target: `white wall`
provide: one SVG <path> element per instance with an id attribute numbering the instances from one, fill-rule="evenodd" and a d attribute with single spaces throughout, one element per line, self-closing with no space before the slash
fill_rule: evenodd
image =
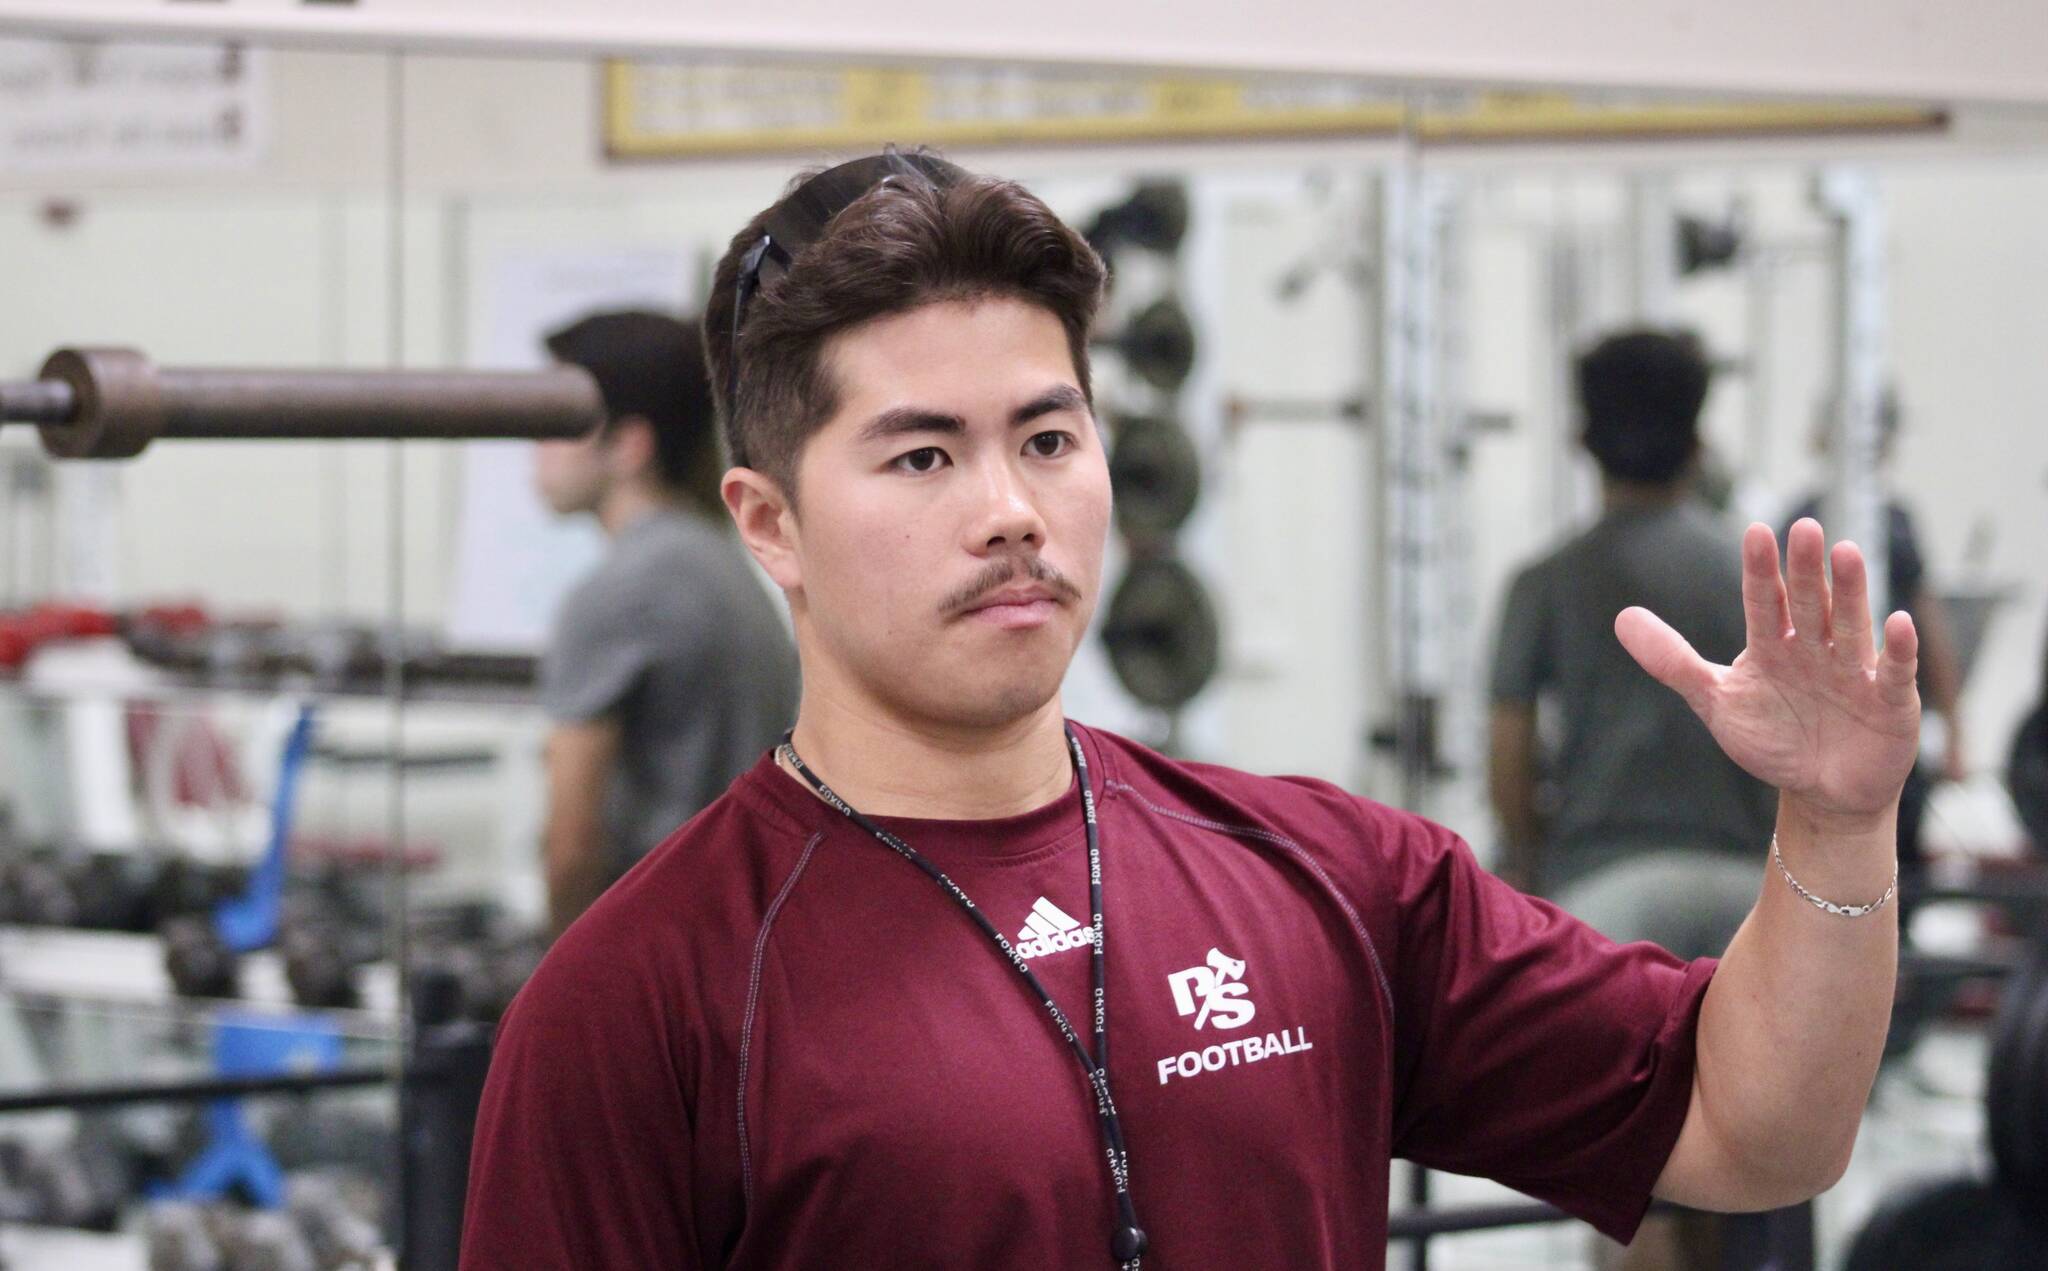
<path id="1" fill-rule="evenodd" d="M 169 361 L 444 364 L 466 349 L 465 294 L 490 244 L 620 247 L 667 241 L 711 252 L 800 165 L 792 159 L 610 169 L 598 157 L 596 70 L 590 63 L 356 56 L 275 53 L 273 152 L 248 172 L 0 179 L 0 257 L 11 262 L 11 302 L 0 309 L 0 374 L 23 374 L 55 343 L 81 338 L 134 340 Z M 1480 442 L 1472 470 L 1482 619 L 1469 638 L 1490 640 L 1491 602 L 1510 569 L 1561 527 L 1552 483 L 1569 455 L 1553 404 L 1544 245 L 1564 226 L 1596 246 L 1619 232 L 1621 164 L 1699 155 L 1681 169 L 1680 202 L 1710 210 L 1740 194 L 1771 233 L 1813 232 L 1803 197 L 1805 159 L 1854 151 L 1878 154 L 1893 224 L 1893 334 L 1900 384 L 1913 413 L 1895 475 L 1922 517 L 1936 571 L 1953 577 L 1970 526 L 1987 515 L 1998 529 L 1988 572 L 2020 588 L 1971 689 L 1972 750 L 1990 762 L 2035 683 L 2047 592 L 2033 545 L 2044 540 L 2043 433 L 2030 416 L 2048 399 L 2040 301 L 2030 292 L 2048 248 L 2033 227 L 2048 206 L 2048 165 L 2027 158 L 1897 159 L 1868 144 L 1775 144 L 1761 167 L 1741 148 L 1428 157 L 1463 172 L 1474 192 L 1469 284 L 1473 404 L 1510 411 L 1518 429 Z M 1211 453 L 1218 499 L 1192 537 L 1223 593 L 1229 660 L 1213 706 L 1224 759 L 1351 779 L 1360 731 L 1378 714 L 1368 664 L 1373 622 L 1364 587 L 1372 512 L 1369 449 L 1356 429 L 1330 422 L 1252 428 Z M 403 487 L 406 613 L 434 622 L 448 602 L 460 472 L 452 447 L 407 446 L 399 476 L 385 445 L 164 447 L 121 469 L 120 563 L 129 597 L 201 592 L 228 606 L 381 617 L 388 598 L 392 492 Z M 1061 208 L 1079 213 L 1138 171 L 1195 171 L 1221 244 L 1202 264 L 1210 390 L 1314 396 L 1358 388 L 1370 332 L 1357 295 L 1328 279 L 1293 307 L 1271 299 L 1274 272 L 1303 249 L 1347 234 L 1340 209 L 1311 195 L 1303 174 L 1315 168 L 1356 180 L 1387 159 L 1384 145 L 1097 152 L 1021 151 L 960 157 L 1038 181 Z M 1825 284 L 1816 268 L 1789 266 L 1771 300 L 1776 374 L 1758 474 L 1782 493 L 1813 479 L 1805 440 L 1822 369 Z M 1740 346 L 1745 306 L 1733 281 L 1707 278 L 1681 291 L 1680 307 L 1724 348 Z M 1718 445 L 1745 454 L 1743 388 L 1718 389 L 1710 429 Z M 1619 311 L 1612 269 L 1593 279 L 1591 309 Z M 74 200 L 81 214 L 55 229 L 40 212 L 51 194 Z M 391 161 L 388 104 L 403 99 L 402 155 Z M 392 303 L 393 233 L 404 302 Z M 404 183 L 402 214 L 387 179 Z"/>
<path id="2" fill-rule="evenodd" d="M 1603 0 L 1473 0 L 1444 4 L 1295 0 L 1278 8 L 1218 0 L 1186 0 L 1172 7 L 1093 0 L 1044 0 L 1028 6 L 971 6 L 936 0 L 885 0 L 855 7 L 827 0 L 784 0 L 776 5 L 718 6 L 663 0 L 358 0 L 345 7 L 256 0 L 189 6 L 134 0 L 4 0 L 0 22 L 41 30 L 257 33 L 339 44 L 514 46 L 563 52 L 645 49 L 1238 69 L 1334 71 L 1385 78 L 1476 83 L 1586 84 L 1801 93 L 1902 94 L 1965 99 L 2048 100 L 2048 13 L 2026 0 L 1865 0 L 1724 0 L 1708 8 L 1689 0 L 1644 0 L 1621 7 Z"/>

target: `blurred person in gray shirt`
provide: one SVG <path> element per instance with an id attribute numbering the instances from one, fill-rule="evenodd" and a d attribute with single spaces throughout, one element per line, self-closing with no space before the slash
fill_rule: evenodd
<path id="1" fill-rule="evenodd" d="M 546 748 L 547 796 L 543 849 L 551 928 L 557 935 L 633 864 L 716 797 L 794 722 L 798 693 L 797 663 L 787 629 L 736 540 L 717 492 L 722 466 L 699 325 L 653 312 L 592 314 L 546 338 L 555 359 L 590 371 L 604 396 L 608 422 L 585 439 L 539 443 L 535 484 L 558 515 L 593 515 L 610 541 L 604 560 L 567 595 L 555 618 L 540 674 L 540 702 L 553 721 Z"/>
<path id="2" fill-rule="evenodd" d="M 1580 355 L 1575 368 L 1584 444 L 1601 469 L 1603 514 L 1594 525 L 1523 570 L 1512 584 L 1503 609 L 1491 683 L 1489 786 L 1504 838 L 1499 871 L 1509 883 L 1549 899 L 1617 942 L 1649 941 L 1687 959 L 1722 955 L 1757 899 L 1759 861 L 1768 851 L 1776 821 L 1777 793 L 1730 761 L 1691 707 L 1641 669 L 1616 637 L 1615 618 L 1629 606 L 1644 606 L 1664 619 L 1708 661 L 1731 665 L 1746 649 L 1740 529 L 1723 521 L 1698 493 L 1699 419 L 1712 375 L 1703 348 L 1691 333 L 1638 330 L 1611 335 Z M 1595 1236 L 1594 1264 L 1604 1271 L 1691 1271 L 1716 1266 L 1723 1235 L 1716 1216 L 1689 1212 L 1649 1221 L 1628 1249 Z"/>
<path id="3" fill-rule="evenodd" d="M 1727 664 L 1745 649 L 1739 533 L 1693 496 L 1691 478 L 1700 450 L 1698 423 L 1711 372 L 1698 340 L 1686 333 L 1640 330 L 1611 335 L 1580 356 L 1575 372 L 1586 446 L 1602 470 L 1603 514 L 1593 526 L 1523 570 L 1513 583 L 1503 610 L 1491 683 L 1490 790 L 1505 839 L 1500 872 L 1513 884 L 1556 900 L 1615 939 L 1651 939 L 1686 957 L 1718 955 L 1755 899 L 1757 862 L 1769 845 L 1775 818 L 1775 793 L 1727 760 L 1693 710 L 1640 669 L 1614 636 L 1614 617 L 1632 604 L 1660 613 L 1704 658 Z M 1550 756 L 1539 743 L 1538 702 L 1554 709 Z"/>

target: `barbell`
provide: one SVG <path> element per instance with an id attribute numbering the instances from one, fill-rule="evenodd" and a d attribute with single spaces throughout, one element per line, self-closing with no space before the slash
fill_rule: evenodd
<path id="1" fill-rule="evenodd" d="M 134 348 L 60 348 L 46 359 L 35 381 L 0 382 L 0 424 L 36 424 L 46 451 L 57 458 L 121 459 L 135 457 L 157 439 L 332 440 L 367 439 L 568 439 L 590 433 L 606 419 L 603 401 L 595 380 L 581 367 L 561 366 L 532 371 L 160 368 Z"/>

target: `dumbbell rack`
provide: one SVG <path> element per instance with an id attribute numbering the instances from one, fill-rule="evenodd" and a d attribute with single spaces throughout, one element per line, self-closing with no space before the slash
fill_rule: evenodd
<path id="1" fill-rule="evenodd" d="M 170 1006 L 179 1001 L 165 969 L 161 942 L 155 935 L 0 925 L 0 1000 L 9 994 L 75 1000 L 142 1008 Z M 238 1004 L 291 1009 L 293 1001 L 280 956 L 269 950 L 252 953 L 243 962 L 243 991 Z M 398 983 L 395 969 L 385 962 L 363 967 L 363 1010 L 347 1013 L 366 1025 L 398 1019 Z"/>

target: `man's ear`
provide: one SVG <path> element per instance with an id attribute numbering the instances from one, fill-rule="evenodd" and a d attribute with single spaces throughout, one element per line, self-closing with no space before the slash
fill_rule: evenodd
<path id="1" fill-rule="evenodd" d="M 602 449 L 608 470 L 614 478 L 658 476 L 658 448 L 653 425 L 646 417 L 629 413 L 613 421 L 604 431 Z"/>
<path id="2" fill-rule="evenodd" d="M 742 540 L 761 568 L 785 593 L 797 590 L 802 583 L 797 551 L 798 533 L 794 511 L 779 484 L 765 473 L 745 467 L 733 467 L 721 479 L 720 493 Z"/>

